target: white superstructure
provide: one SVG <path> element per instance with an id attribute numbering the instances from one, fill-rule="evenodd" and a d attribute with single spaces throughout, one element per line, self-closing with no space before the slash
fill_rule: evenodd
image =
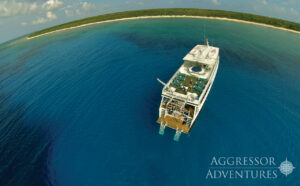
<path id="1" fill-rule="evenodd" d="M 181 132 L 188 133 L 193 125 L 205 102 L 215 78 L 219 63 L 219 48 L 211 46 L 210 47 L 207 40 L 205 45 L 197 45 L 183 58 L 184 62 L 182 65 L 166 84 L 159 80 L 164 86 L 162 93 L 162 98 L 159 110 L 159 118 L 157 122 L 160 124 L 160 134 L 164 134 L 164 130 L 166 126 L 175 129 L 176 133 L 174 137 L 174 140 L 178 141 L 180 136 Z"/>

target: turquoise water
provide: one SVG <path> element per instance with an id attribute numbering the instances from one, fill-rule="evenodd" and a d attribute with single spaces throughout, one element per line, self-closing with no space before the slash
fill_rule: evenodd
<path id="1" fill-rule="evenodd" d="M 0 112 L 1 116 L 0 137 L 0 185 L 157 185 L 279 185 L 300 185 L 300 124 L 300 35 L 258 26 L 213 20 L 187 19 L 167 19 L 134 20 L 101 24 L 54 34 L 27 41 L 19 40 L 0 46 Z M 158 134 L 159 127 L 156 123 L 162 85 L 155 81 L 157 77 L 166 82 L 182 63 L 182 58 L 193 46 L 203 42 L 203 31 L 212 44 L 220 48 L 220 65 L 216 79 L 203 109 L 190 135 L 182 135 L 179 142 L 173 141 L 174 130 L 167 129 L 163 137 Z M 287 158 L 296 168 L 291 175 L 285 176 L 278 171 L 278 179 L 205 179 L 213 156 L 275 156 L 277 166 Z"/>

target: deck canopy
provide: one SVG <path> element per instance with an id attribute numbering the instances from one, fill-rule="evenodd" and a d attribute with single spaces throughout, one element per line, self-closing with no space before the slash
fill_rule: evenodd
<path id="1" fill-rule="evenodd" d="M 185 61 L 198 62 L 204 64 L 210 65 L 214 65 L 219 54 L 219 48 L 214 47 L 206 45 L 197 45 L 182 59 Z"/>

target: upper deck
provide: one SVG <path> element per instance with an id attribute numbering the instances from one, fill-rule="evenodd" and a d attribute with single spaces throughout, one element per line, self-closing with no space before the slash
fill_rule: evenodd
<path id="1" fill-rule="evenodd" d="M 172 77 L 164 88 L 162 93 L 164 96 L 171 97 L 186 101 L 195 104 L 199 104 L 202 92 L 204 91 L 209 80 L 214 70 L 214 68 L 219 59 L 219 48 L 213 47 L 208 45 L 197 45 L 183 58 L 184 62 L 182 65 Z"/>
<path id="2" fill-rule="evenodd" d="M 214 65 L 219 55 L 219 48 L 210 46 L 208 45 L 197 45 L 182 59 L 185 61 L 197 62 L 200 63 L 210 65 Z"/>

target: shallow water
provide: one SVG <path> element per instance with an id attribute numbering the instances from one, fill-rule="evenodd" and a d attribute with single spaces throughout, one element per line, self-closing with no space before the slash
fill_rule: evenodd
<path id="1" fill-rule="evenodd" d="M 214 20 L 164 18 L 160 19 L 134 20 L 101 24 L 58 33 L 26 41 L 21 40 L 13 43 L 0 46 L 0 112 L 1 116 L 0 137 L 0 185 L 165 185 L 284 185 L 300 185 L 299 157 L 300 153 L 300 52 L 300 35 L 258 26 Z M 156 80 L 157 76 L 164 81 L 168 80 L 182 63 L 183 56 L 195 45 L 203 42 L 204 35 L 216 46 L 220 48 L 220 64 L 216 79 L 203 109 L 190 135 L 182 135 L 179 142 L 173 142 L 174 130 L 166 129 L 164 137 L 158 134 L 159 127 L 156 123 L 162 86 Z M 291 175 L 285 176 L 279 173 L 276 180 L 217 179 L 213 180 L 205 178 L 213 156 L 274 156 L 278 166 L 286 157 L 296 168 Z"/>

